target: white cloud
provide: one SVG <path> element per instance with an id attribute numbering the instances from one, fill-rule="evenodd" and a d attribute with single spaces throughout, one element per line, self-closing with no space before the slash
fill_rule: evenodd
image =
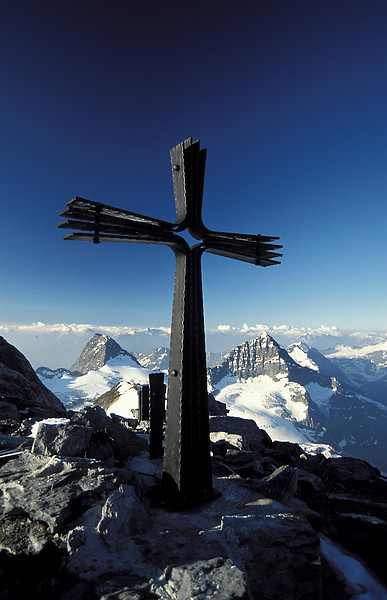
<path id="1" fill-rule="evenodd" d="M 226 333 L 233 333 L 237 335 L 241 333 L 254 334 L 258 334 L 265 331 L 271 335 L 279 334 L 292 338 L 306 334 L 311 335 L 329 335 L 337 337 L 341 335 L 341 333 L 335 325 L 329 326 L 322 325 L 316 328 L 308 327 L 297 327 L 285 324 L 277 325 L 275 324 L 270 326 L 263 324 L 250 325 L 245 323 L 240 327 L 238 327 L 224 324 L 218 325 L 215 331 Z"/>
<path id="2" fill-rule="evenodd" d="M 111 336 L 134 335 L 141 333 L 152 335 L 153 332 L 162 332 L 168 335 L 170 334 L 170 327 L 164 327 L 153 328 L 139 327 L 117 326 L 110 326 L 87 324 L 67 324 L 63 323 L 51 324 L 46 324 L 42 322 L 27 324 L 18 324 L 6 323 L 0 324 L 0 331 L 5 333 L 9 332 L 31 334 L 37 335 L 42 334 L 71 335 L 69 334 L 82 335 L 97 331 Z"/>

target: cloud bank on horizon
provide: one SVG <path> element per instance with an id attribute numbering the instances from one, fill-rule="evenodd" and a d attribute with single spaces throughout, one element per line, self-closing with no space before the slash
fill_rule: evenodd
<path id="1" fill-rule="evenodd" d="M 58 323 L 52 324 L 39 322 L 25 324 L 11 323 L 0 323 L 0 335 L 20 350 L 28 359 L 34 367 L 45 366 L 52 368 L 64 367 L 69 368 L 79 355 L 84 346 L 95 333 L 99 332 L 110 336 L 117 340 L 120 345 L 131 352 L 145 352 L 161 346 L 169 346 L 170 327 L 163 326 L 150 328 L 145 327 L 108 325 L 98 325 L 87 323 Z M 285 347 L 294 342 L 301 340 L 323 352 L 331 346 L 341 344 L 355 346 L 362 346 L 379 343 L 387 340 L 387 330 L 367 331 L 343 330 L 334 325 L 322 325 L 315 327 L 301 327 L 284 324 L 279 325 L 255 324 L 251 325 L 244 323 L 240 326 L 228 324 L 220 324 L 214 329 L 206 329 L 206 349 L 211 352 L 225 352 L 245 341 L 254 338 L 264 331 L 274 338 L 281 346 Z"/>

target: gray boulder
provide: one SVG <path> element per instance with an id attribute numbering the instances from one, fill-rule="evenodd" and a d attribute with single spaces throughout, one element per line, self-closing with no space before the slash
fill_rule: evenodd
<path id="1" fill-rule="evenodd" d="M 31 451 L 36 454 L 49 455 L 60 455 L 72 457 L 82 457 L 86 455 L 93 429 L 90 427 L 68 424 L 54 424 L 42 422 L 39 424 Z"/>
<path id="2" fill-rule="evenodd" d="M 51 538 L 53 533 L 59 532 L 91 506 L 95 504 L 109 492 L 126 480 L 130 481 L 131 477 L 129 472 L 119 472 L 119 482 L 117 483 L 118 471 L 107 469 L 99 462 L 86 459 L 61 457 L 57 456 L 43 456 L 26 452 L 0 466 L 0 479 L 2 486 L 2 494 L 0 498 L 0 520 L 10 522 L 16 519 L 28 519 L 33 522 L 42 524 L 47 532 L 46 542 Z"/>
<path id="3" fill-rule="evenodd" d="M 225 538 L 233 549 L 238 565 L 242 568 L 248 579 L 252 598 L 259 600 L 271 600 L 275 599 L 288 600 L 299 600 L 322 599 L 320 552 L 319 537 L 305 519 L 289 511 L 280 510 L 276 513 L 264 512 L 260 515 L 248 515 L 242 518 L 237 515 L 223 517 L 221 527 Z"/>
<path id="4" fill-rule="evenodd" d="M 265 431 L 259 428 L 254 420 L 227 416 L 210 417 L 210 440 L 215 443 L 223 439 L 232 444 L 232 440 L 238 443 L 237 438 L 230 438 L 229 435 L 238 436 L 242 439 L 242 446 L 241 450 L 259 450 L 272 444 L 271 439 Z M 228 435 L 218 435 L 223 433 Z"/>
<path id="5" fill-rule="evenodd" d="M 149 524 L 149 517 L 132 486 L 123 484 L 109 494 L 105 502 L 102 501 L 83 514 L 82 518 L 78 520 L 75 528 L 70 530 L 67 535 L 68 565 L 70 572 L 87 580 L 93 580 L 112 571 L 117 572 L 123 572 L 127 571 L 149 577 L 151 571 L 144 561 L 132 537 L 143 533 Z"/>
<path id="6" fill-rule="evenodd" d="M 73 413 L 70 418 L 72 424 L 89 427 L 93 430 L 87 455 L 89 458 L 104 459 L 109 457 L 122 464 L 129 458 L 139 454 L 140 452 L 148 449 L 148 444 L 146 440 L 140 437 L 120 422 L 112 419 L 106 415 L 105 411 L 99 406 L 94 405 L 86 407 L 77 412 Z"/>
<path id="7" fill-rule="evenodd" d="M 188 598 L 195 598 L 195 600 L 199 600 L 213 597 L 217 600 L 248 600 L 249 596 L 247 588 L 247 582 L 244 573 L 234 564 L 232 560 L 221 557 L 217 557 L 206 561 L 197 561 L 193 563 L 174 567 L 167 569 L 165 575 L 166 583 L 163 593 L 158 594 L 160 598 L 173 598 L 176 600 L 185 600 Z"/>
<path id="8" fill-rule="evenodd" d="M 297 478 L 298 472 L 296 468 L 291 467 L 288 465 L 284 465 L 276 469 L 276 470 L 263 480 L 254 482 L 254 486 L 259 492 L 268 497 L 283 503 L 288 504 L 294 497 L 297 487 Z"/>

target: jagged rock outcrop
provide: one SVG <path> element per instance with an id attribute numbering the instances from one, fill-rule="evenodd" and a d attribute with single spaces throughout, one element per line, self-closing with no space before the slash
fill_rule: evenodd
<path id="1" fill-rule="evenodd" d="M 32 450 L 17 451 L 27 438 L 2 435 L 0 442 L 13 450 L 0 456 L 0 561 L 0 595 L 7 590 L 8 598 L 38 597 L 62 600 L 172 599 L 212 597 L 222 600 L 271 600 L 275 598 L 310 600 L 337 600 L 350 588 L 329 550 L 335 547 L 335 557 L 345 550 L 355 562 L 358 556 L 370 571 L 384 581 L 371 583 L 381 599 L 387 596 L 384 559 L 387 549 L 387 482 L 378 469 L 363 460 L 309 455 L 296 443 L 274 441 L 251 420 L 217 415 L 210 420 L 214 489 L 221 493 L 213 501 L 195 509 L 174 513 L 164 506 L 160 492 L 162 469 L 161 460 L 149 461 L 146 441 L 137 434 L 136 421 L 111 420 L 99 406 L 66 413 L 67 422 L 40 424 Z M 4 411 L 11 416 L 13 408 L 5 406 Z"/>
<path id="2" fill-rule="evenodd" d="M 287 374 L 290 367 L 296 364 L 287 353 L 286 350 L 282 349 L 276 341 L 265 332 L 262 332 L 258 337 L 253 340 L 247 341 L 231 351 L 221 365 L 213 367 L 209 369 L 209 374 L 212 384 L 215 385 L 225 376 L 231 374 L 244 379 L 261 375 L 267 375 L 274 377 L 280 374 Z"/>
<path id="3" fill-rule="evenodd" d="M 74 373 L 85 374 L 90 371 L 99 369 L 109 360 L 121 356 L 126 356 L 133 360 L 134 364 L 140 366 L 136 358 L 131 354 L 125 350 L 112 338 L 104 334 L 96 333 L 84 348 L 81 354 L 72 366 L 70 370 Z"/>
<path id="4" fill-rule="evenodd" d="M 11 433 L 17 430 L 23 419 L 30 417 L 40 418 L 62 416 L 66 414 L 66 409 L 53 393 L 48 390 L 41 382 L 30 364 L 23 354 L 2 337 L 0 339 L 0 432 Z"/>
<path id="5" fill-rule="evenodd" d="M 135 390 L 134 384 L 129 384 L 126 382 L 120 381 L 108 391 L 102 394 L 94 401 L 94 405 L 102 407 L 105 412 L 116 402 L 120 399 L 122 395 L 126 393 L 130 389 Z"/>

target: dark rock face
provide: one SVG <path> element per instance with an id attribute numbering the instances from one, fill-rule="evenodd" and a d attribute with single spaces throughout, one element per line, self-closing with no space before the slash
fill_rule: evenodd
<path id="1" fill-rule="evenodd" d="M 227 357 L 221 365 L 209 369 L 211 382 L 215 385 L 225 376 L 229 374 L 245 379 L 265 374 L 274 377 L 279 374 L 287 374 L 290 366 L 296 365 L 286 351 L 280 347 L 278 343 L 266 333 L 262 333 L 256 339 L 245 342 L 230 352 Z"/>
<path id="2" fill-rule="evenodd" d="M 119 382 L 109 390 L 101 395 L 94 401 L 94 405 L 102 407 L 106 411 L 119 399 L 122 393 L 122 382 Z"/>
<path id="3" fill-rule="evenodd" d="M 222 402 L 216 400 L 212 394 L 208 394 L 208 398 L 209 414 L 212 416 L 218 415 L 219 416 L 225 416 L 227 415 L 227 411 L 226 404 Z"/>
<path id="4" fill-rule="evenodd" d="M 224 436 L 224 433 L 242 437 L 243 443 L 243 450 L 254 450 L 261 449 L 263 446 L 271 444 L 270 438 L 264 430 L 258 428 L 254 420 L 244 419 L 237 417 L 232 417 L 217 416 L 210 418 L 210 438 L 213 443 L 221 439 L 230 441 L 232 438 Z M 212 435 L 217 433 L 221 433 L 221 435 Z"/>
<path id="5" fill-rule="evenodd" d="M 0 428 L 5 433 L 11 433 L 17 430 L 24 418 L 31 417 L 36 417 L 40 418 L 62 416 L 66 414 L 66 409 L 62 404 L 41 382 L 30 364 L 21 352 L 7 342 L 4 338 L 0 337 Z"/>
<path id="6" fill-rule="evenodd" d="M 79 357 L 72 366 L 70 370 L 79 374 L 85 374 L 92 370 L 96 370 L 102 367 L 109 360 L 121 356 L 126 356 L 132 359 L 135 364 L 140 366 L 136 358 L 131 354 L 125 350 L 112 338 L 104 334 L 96 333 L 91 340 L 87 343 Z"/>

